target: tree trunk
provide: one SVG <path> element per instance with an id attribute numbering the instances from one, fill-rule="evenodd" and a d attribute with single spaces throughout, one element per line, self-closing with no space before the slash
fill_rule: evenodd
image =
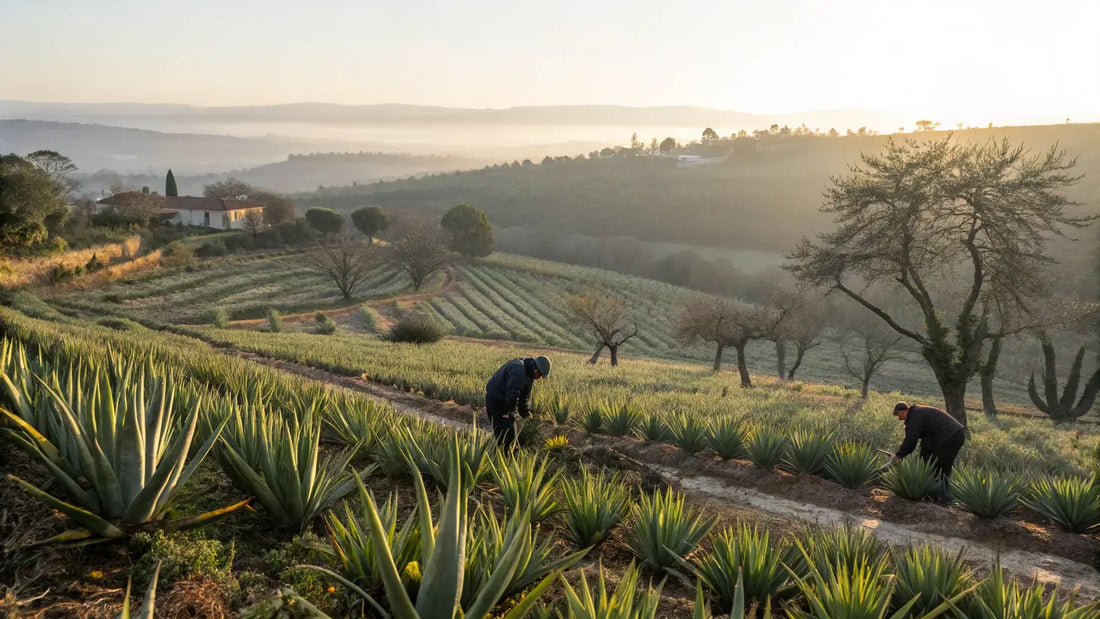
<path id="1" fill-rule="evenodd" d="M 966 383 L 960 385 L 948 384 L 947 385 L 941 384 L 941 388 L 944 398 L 947 412 L 966 428 L 967 425 L 965 403 Z"/>
<path id="2" fill-rule="evenodd" d="M 861 399 L 866 400 L 868 396 L 869 389 L 870 375 L 866 375 L 862 381 L 861 394 Z"/>
<path id="3" fill-rule="evenodd" d="M 999 337 L 992 338 L 991 347 L 986 363 L 982 365 L 980 372 L 983 409 L 984 414 L 988 417 L 993 418 L 997 418 L 997 413 L 993 390 L 993 382 L 999 357 L 1003 340 Z"/>
<path id="4" fill-rule="evenodd" d="M 803 359 L 806 349 L 804 346 L 796 343 L 796 357 L 794 362 L 788 372 L 787 377 L 788 380 L 793 380 L 797 369 L 798 369 Z"/>
<path id="5" fill-rule="evenodd" d="M 605 345 L 603 342 L 599 343 L 597 348 L 589 360 L 588 363 L 593 365 L 597 363 L 600 356 Z"/>
<path id="6" fill-rule="evenodd" d="M 714 360 L 713 371 L 717 372 L 720 370 L 724 348 L 724 345 L 719 344 L 717 347 L 715 356 Z"/>
<path id="7" fill-rule="evenodd" d="M 751 378 L 747 369 L 745 357 L 745 350 L 746 344 L 742 343 L 743 344 L 734 344 L 734 347 L 737 353 L 738 369 L 741 381 L 741 386 L 744 388 L 752 388 Z"/>
<path id="8" fill-rule="evenodd" d="M 965 403 L 965 397 L 968 380 L 975 373 L 962 371 L 951 358 L 945 359 L 934 348 L 924 350 L 923 355 L 934 373 L 944 399 L 946 412 L 956 419 L 962 426 L 967 427 Z M 951 349 L 948 354 L 954 353 Z M 975 366 L 974 370 L 980 369 Z"/>
<path id="9" fill-rule="evenodd" d="M 785 378 L 786 372 L 786 341 L 781 338 L 777 338 L 775 341 L 777 360 L 777 372 L 778 376 L 781 380 Z"/>
<path id="10" fill-rule="evenodd" d="M 618 363 L 617 350 L 618 352 L 618 345 L 609 345 L 610 361 L 611 367 L 616 367 Z"/>

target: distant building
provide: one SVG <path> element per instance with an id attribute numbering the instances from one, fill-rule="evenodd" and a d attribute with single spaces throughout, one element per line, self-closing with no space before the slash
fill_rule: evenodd
<path id="1" fill-rule="evenodd" d="M 692 155 L 682 154 L 677 156 L 677 166 L 682 167 L 703 165 L 707 165 L 723 161 L 727 158 L 725 157 L 704 157 L 697 155 Z"/>
<path id="2" fill-rule="evenodd" d="M 172 197 L 154 195 L 150 197 L 159 202 L 160 217 L 170 223 L 179 223 L 184 225 L 210 227 L 220 229 L 243 229 L 245 215 L 249 212 L 262 213 L 266 203 L 244 198 L 227 199 L 184 196 Z M 125 194 L 117 194 L 98 201 L 95 208 L 96 212 L 122 207 L 126 205 L 131 193 L 140 192 L 129 192 Z"/>

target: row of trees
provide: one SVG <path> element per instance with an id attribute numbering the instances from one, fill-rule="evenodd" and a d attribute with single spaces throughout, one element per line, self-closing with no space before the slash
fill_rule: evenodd
<path id="1" fill-rule="evenodd" d="M 426 279 L 461 257 L 468 259 L 490 255 L 493 249 L 492 226 L 483 212 L 467 204 L 460 204 L 449 209 L 438 222 L 422 216 L 406 213 L 395 219 L 376 206 L 361 207 L 351 214 L 351 220 L 362 237 L 345 231 L 344 217 L 334 210 L 314 207 L 306 211 L 305 218 L 310 227 L 323 235 L 307 259 L 311 266 L 334 281 L 346 300 L 353 298 L 367 280 L 370 273 L 383 263 L 391 264 L 404 272 L 411 280 L 415 291 L 419 290 Z M 387 230 L 385 245 L 375 243 L 375 236 Z"/>
<path id="2" fill-rule="evenodd" d="M 1072 216 L 1066 211 L 1073 203 L 1061 192 L 1080 178 L 1070 173 L 1075 161 L 1056 149 L 1036 154 L 1006 141 L 962 145 L 949 138 L 934 142 L 888 141 L 882 154 L 864 154 L 848 175 L 831 179 L 822 211 L 834 215 L 836 228 L 813 241 L 803 239 L 785 266 L 806 288 L 838 293 L 864 310 L 865 348 L 860 359 L 844 356 L 849 370 L 870 376 L 900 342 L 908 342 L 924 359 L 937 379 L 948 412 L 966 425 L 965 396 L 969 380 L 981 375 L 987 412 L 995 412 L 991 387 L 1001 343 L 1009 335 L 1032 331 L 1045 340 L 1044 398 L 1031 381 L 1032 401 L 1057 420 L 1069 420 L 1088 411 L 1100 389 L 1100 369 L 1088 380 L 1081 400 L 1076 397 L 1083 351 L 1077 355 L 1066 389 L 1059 396 L 1052 348 L 1046 344 L 1046 331 L 1083 322 L 1096 308 L 1077 299 L 1054 300 L 1047 248 L 1049 238 L 1089 225 L 1098 215 Z M 735 348 L 743 387 L 752 385 L 744 360 L 744 347 L 752 340 L 794 341 L 798 355 L 791 374 L 825 323 L 803 296 L 777 293 L 764 305 L 746 305 L 725 297 L 701 297 L 686 307 L 676 328 L 682 338 L 716 344 L 715 369 L 719 369 L 724 348 Z M 602 334 L 623 332 L 605 324 L 593 329 L 600 347 L 612 347 L 616 340 Z M 611 312 L 584 311 L 590 304 L 570 304 L 579 317 L 614 316 Z"/>

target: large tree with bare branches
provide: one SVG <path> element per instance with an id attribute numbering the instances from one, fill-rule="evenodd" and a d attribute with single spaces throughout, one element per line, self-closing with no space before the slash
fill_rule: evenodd
<path id="1" fill-rule="evenodd" d="M 396 222 L 392 229 L 392 235 L 386 250 L 390 262 L 407 274 L 412 281 L 415 290 L 419 290 L 424 281 L 432 274 L 442 270 L 455 259 L 455 255 L 447 247 L 448 238 L 445 231 L 435 222 L 426 218 L 413 215 L 407 215 Z"/>
<path id="2" fill-rule="evenodd" d="M 700 340 L 717 345 L 713 368 L 716 373 L 721 367 L 723 351 L 727 347 L 733 347 L 737 354 L 738 368 L 742 387 L 752 387 L 751 378 L 748 371 L 745 352 L 749 341 L 771 337 L 783 317 L 772 308 L 742 304 L 727 298 L 712 296 L 700 296 L 692 301 L 680 315 L 676 327 L 676 336 L 686 343 Z"/>
<path id="3" fill-rule="evenodd" d="M 583 323 L 596 339 L 596 349 L 589 361 L 590 365 L 596 363 L 605 347 L 609 350 L 611 367 L 618 365 L 618 351 L 621 345 L 638 334 L 637 321 L 631 319 L 625 303 L 620 299 L 594 289 L 589 289 L 577 294 L 568 296 L 565 302 L 572 314 Z"/>
<path id="4" fill-rule="evenodd" d="M 1078 217 L 1066 212 L 1071 203 L 1061 192 L 1080 178 L 1070 173 L 1075 162 L 1057 148 L 1037 154 L 1006 141 L 978 144 L 959 144 L 950 138 L 934 141 L 888 141 L 882 154 L 861 156 L 862 165 L 852 166 L 849 175 L 832 179 L 821 211 L 834 214 L 837 230 L 820 235 L 817 241 L 802 240 L 786 267 L 805 282 L 838 290 L 875 314 L 895 331 L 916 343 L 938 381 L 948 413 L 966 425 L 965 398 L 967 383 L 981 367 L 983 342 L 1045 322 L 1035 300 L 1049 283 L 1044 266 L 1052 261 L 1045 248 L 1048 237 L 1086 226 L 1094 217 Z M 918 308 L 921 319 L 907 322 L 865 295 L 868 284 L 883 284 Z M 996 303 L 1010 304 L 1017 315 L 1034 318 L 1010 323 L 995 321 Z"/>
<path id="5" fill-rule="evenodd" d="M 325 275 L 335 283 L 345 299 L 351 299 L 366 282 L 369 278 L 370 274 L 380 263 L 378 250 L 357 236 L 343 235 L 316 247 L 306 255 L 306 262 L 313 269 Z"/>

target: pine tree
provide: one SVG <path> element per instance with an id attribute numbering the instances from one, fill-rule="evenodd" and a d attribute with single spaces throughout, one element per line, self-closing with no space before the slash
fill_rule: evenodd
<path id="1" fill-rule="evenodd" d="M 172 197 L 178 197 L 178 188 L 172 171 L 169 169 L 166 176 L 166 183 L 165 196 Z"/>

